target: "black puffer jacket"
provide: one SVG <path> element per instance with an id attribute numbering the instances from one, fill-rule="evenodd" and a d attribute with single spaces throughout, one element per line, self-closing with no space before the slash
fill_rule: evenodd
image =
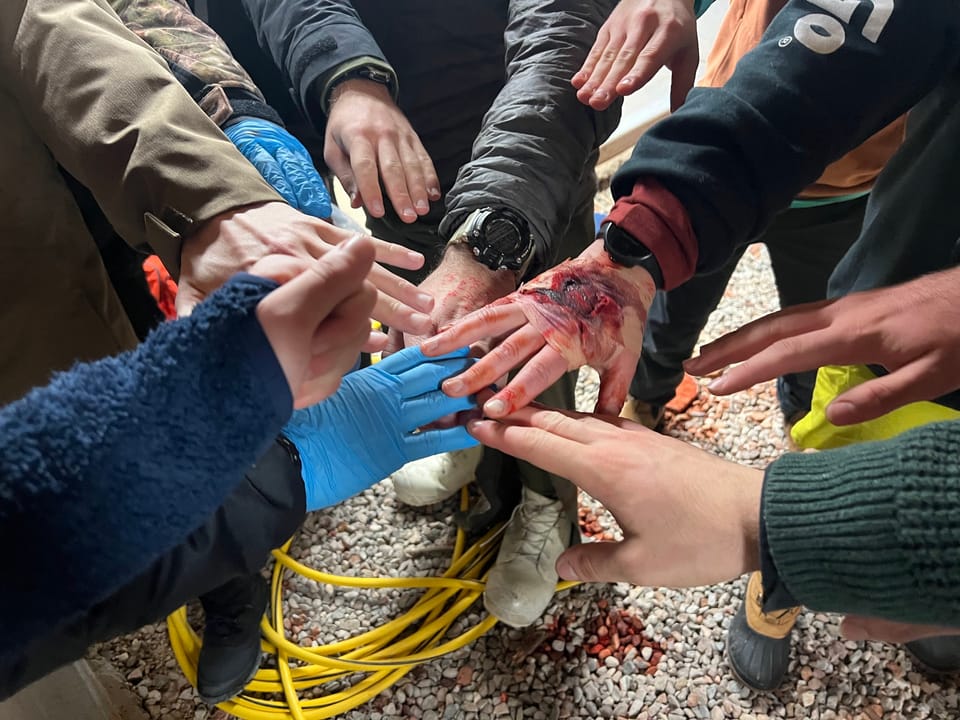
<path id="1" fill-rule="evenodd" d="M 472 209 L 491 204 L 510 204 L 528 217 L 538 245 L 538 266 L 554 260 L 555 246 L 568 227 L 584 183 L 593 184 L 592 164 L 595 152 L 619 122 L 619 106 L 600 114 L 578 102 L 569 80 L 583 62 L 615 0 L 416 0 L 412 2 L 308 0 L 241 0 L 245 15 L 232 0 L 209 0 L 196 7 L 225 40 L 275 108 L 287 115 L 295 110 L 308 116 L 315 131 L 323 133 L 322 99 L 329 82 L 343 67 L 365 58 L 392 70 L 397 80 L 397 102 L 420 137 L 437 168 L 447 207 L 440 234 L 449 236 Z"/>

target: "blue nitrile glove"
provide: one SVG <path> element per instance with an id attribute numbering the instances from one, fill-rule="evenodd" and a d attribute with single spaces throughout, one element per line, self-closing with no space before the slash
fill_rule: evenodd
<path id="1" fill-rule="evenodd" d="M 333 505 L 366 489 L 412 460 L 476 445 L 477 441 L 462 426 L 413 433 L 417 429 L 447 415 L 476 407 L 475 398 L 450 398 L 439 389 L 442 380 L 466 370 L 475 360 L 467 357 L 467 348 L 434 358 L 425 358 L 418 347 L 404 349 L 369 367 L 346 375 L 336 393 L 312 407 L 296 411 L 282 432 L 299 450 L 306 493 L 306 509 L 310 511 Z"/>
<path id="2" fill-rule="evenodd" d="M 263 119 L 254 117 L 245 117 L 225 128 L 224 132 L 245 157 L 252 163 L 270 185 L 292 206 L 305 213 L 325 220 L 330 218 L 332 209 L 331 198 L 321 177 L 317 171 L 307 150 L 296 138 L 279 125 Z"/>

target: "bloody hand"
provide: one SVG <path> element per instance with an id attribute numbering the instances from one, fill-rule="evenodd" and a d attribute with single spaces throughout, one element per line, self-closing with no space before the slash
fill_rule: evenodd
<path id="1" fill-rule="evenodd" d="M 485 338 L 506 337 L 471 369 L 443 384 L 444 391 L 453 396 L 472 394 L 491 384 L 518 365 L 527 363 L 510 383 L 483 406 L 489 417 L 501 417 L 528 404 L 562 375 L 585 364 L 597 369 L 602 378 L 597 412 L 619 413 L 639 356 L 647 310 L 656 291 L 650 275 L 641 268 L 626 268 L 611 261 L 598 241 L 577 258 L 569 260 L 544 273 L 506 297 L 467 316 L 423 345 L 424 354 L 436 355 Z"/>

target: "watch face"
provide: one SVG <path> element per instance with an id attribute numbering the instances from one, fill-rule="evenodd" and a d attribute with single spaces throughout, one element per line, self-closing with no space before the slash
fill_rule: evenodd
<path id="1" fill-rule="evenodd" d="M 524 239 L 518 226 L 511 220 L 499 215 L 493 215 L 482 224 L 482 235 L 489 246 L 506 255 L 514 255 L 520 252 L 524 247 Z"/>

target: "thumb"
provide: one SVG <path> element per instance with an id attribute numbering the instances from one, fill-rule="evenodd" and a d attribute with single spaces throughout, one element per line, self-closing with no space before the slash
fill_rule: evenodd
<path id="1" fill-rule="evenodd" d="M 574 546 L 562 553 L 556 563 L 557 574 L 564 580 L 576 580 L 586 582 L 607 582 L 634 581 L 627 577 L 625 569 L 632 560 L 624 542 L 592 542 Z"/>

